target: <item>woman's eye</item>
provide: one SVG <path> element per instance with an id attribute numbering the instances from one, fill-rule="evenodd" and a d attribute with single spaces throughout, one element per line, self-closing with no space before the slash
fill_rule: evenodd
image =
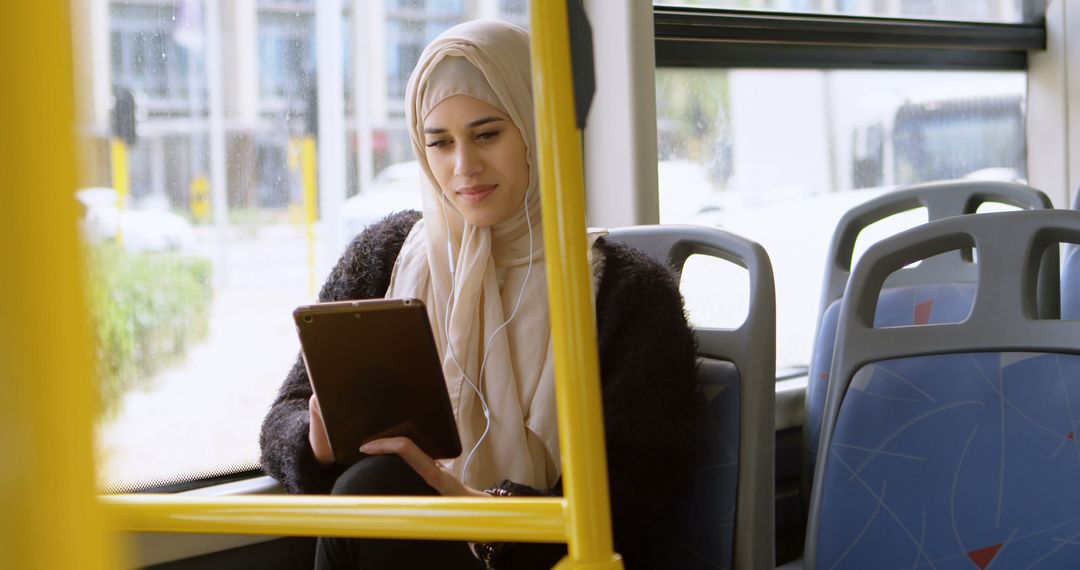
<path id="1" fill-rule="evenodd" d="M 477 138 L 481 140 L 488 140 L 496 138 L 500 133 L 499 131 L 484 131 L 477 134 Z"/>
<path id="2" fill-rule="evenodd" d="M 442 148 L 448 146 L 452 141 L 445 139 L 437 139 L 427 142 L 426 146 L 430 148 Z"/>

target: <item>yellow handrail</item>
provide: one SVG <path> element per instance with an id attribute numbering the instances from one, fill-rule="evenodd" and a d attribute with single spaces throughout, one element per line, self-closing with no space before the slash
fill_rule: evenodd
<path id="1" fill-rule="evenodd" d="M 414 538 L 501 541 L 559 542 L 566 541 L 565 501 L 559 498 L 543 499 L 505 498 L 497 500 L 473 498 L 447 499 L 439 497 L 345 497 L 265 495 L 204 498 L 179 495 L 127 495 L 103 498 L 119 528 L 143 531 L 248 534 L 286 534 L 298 536 L 341 536 L 387 538 Z"/>
<path id="2" fill-rule="evenodd" d="M 5 335 L 0 345 L 13 352 L 0 358 L 7 393 L 20 403 L 1 416 L 5 456 L 17 458 L 6 473 L 17 481 L 0 486 L 4 499 L 2 541 L 0 567 L 105 567 L 112 561 L 108 538 L 96 533 L 103 514 L 93 503 L 90 435 L 92 390 L 86 312 L 78 284 L 82 257 L 78 251 L 70 189 L 75 188 L 70 41 L 67 11 L 48 3 L 15 3 L 0 27 L 1 54 L 44 54 L 45 68 L 24 57 L 8 76 L 17 87 L 0 94 L 10 140 L 21 140 L 21 146 L 3 151 L 3 167 L 16 197 L 5 244 L 31 244 L 13 248 L 14 258 L 0 294 L 5 323 L 20 322 L 19 335 Z M 128 495 L 101 498 L 113 529 L 133 531 L 352 536 L 517 541 L 567 541 L 570 553 L 559 568 L 621 568 L 623 564 L 612 548 L 590 268 L 586 256 L 580 137 L 573 123 L 573 102 L 566 3 L 534 2 L 532 10 L 532 49 L 545 231 L 565 499 L 502 499 L 257 496 L 216 498 L 154 495 Z M 45 358 L 45 352 L 60 346 L 65 358 Z M 55 548 L 56 536 L 64 537 L 64 548 Z"/>
<path id="3" fill-rule="evenodd" d="M 96 395 L 92 375 L 91 345 L 82 272 L 84 256 L 80 253 L 76 228 L 76 164 L 71 25 L 67 2 L 6 2 L 0 24 L 0 65 L 4 70 L 4 88 L 0 90 L 0 170 L 3 174 L 2 204 L 5 220 L 0 225 L 0 243 L 5 247 L 0 291 L 0 390 L 4 395 L 4 411 L 0 415 L 0 456 L 5 457 L 0 484 L 0 568 L 25 569 L 80 568 L 98 569 L 114 566 L 114 550 L 104 530 L 103 516 L 94 499 L 91 426 Z"/>

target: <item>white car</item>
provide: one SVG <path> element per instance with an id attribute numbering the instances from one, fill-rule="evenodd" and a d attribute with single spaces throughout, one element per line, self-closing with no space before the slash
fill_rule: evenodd
<path id="1" fill-rule="evenodd" d="M 194 242 L 194 229 L 188 220 L 163 208 L 128 208 L 121 211 L 117 205 L 118 193 L 116 189 L 104 187 L 93 187 L 79 190 L 74 194 L 83 207 L 83 215 L 80 221 L 80 230 L 85 241 L 89 243 L 99 243 L 115 239 L 120 233 L 124 248 L 131 252 L 168 251 L 185 251 L 190 249 Z"/>
<path id="2" fill-rule="evenodd" d="M 363 190 L 358 194 L 349 198 L 345 201 L 340 214 L 346 233 L 350 238 L 358 234 L 369 225 L 378 221 L 392 213 L 410 209 L 418 211 L 422 209 L 420 180 L 421 174 L 419 163 L 415 160 L 391 165 L 383 169 L 373 178 L 371 188 Z"/>

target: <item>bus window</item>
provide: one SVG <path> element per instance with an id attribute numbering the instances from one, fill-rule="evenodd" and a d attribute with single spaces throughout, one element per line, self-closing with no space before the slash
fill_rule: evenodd
<path id="1" fill-rule="evenodd" d="M 1027 80 L 1023 72 L 723 69 L 660 68 L 656 73 L 660 222 L 718 226 L 761 243 L 770 254 L 776 275 L 778 323 L 777 367 L 804 367 L 809 361 L 828 244 L 837 221 L 850 208 L 902 184 L 956 178 L 1015 180 L 1026 177 L 1024 107 Z M 860 249 L 893 232 L 877 231 L 860 238 Z M 886 225 L 894 231 L 919 222 L 899 216 Z"/>
<path id="2" fill-rule="evenodd" d="M 87 171 L 75 198 L 80 201 L 102 396 L 97 442 L 100 487 L 108 491 L 146 489 L 258 468 L 260 422 L 300 348 L 290 319 L 293 308 L 309 302 L 345 244 L 368 224 L 393 211 L 419 207 L 418 174 L 404 125 L 403 88 L 422 47 L 448 26 L 485 16 L 528 25 L 527 0 L 490 2 L 389 0 L 317 3 L 312 0 L 262 0 L 212 3 L 199 0 L 111 0 L 95 4 L 75 52 L 80 54 L 79 90 L 88 100 L 78 127 Z M 135 129 L 112 129 L 114 100 L 130 102 Z M 320 57 L 341 63 L 341 77 L 319 80 Z M 318 117 L 342 109 L 320 133 Z M 340 37 L 321 46 L 319 38 Z M 326 5 L 332 17 L 320 19 Z"/>

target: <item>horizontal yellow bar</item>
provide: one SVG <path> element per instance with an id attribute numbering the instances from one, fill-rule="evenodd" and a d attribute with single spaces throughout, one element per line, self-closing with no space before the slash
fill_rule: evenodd
<path id="1" fill-rule="evenodd" d="M 187 495 L 145 495 L 104 496 L 100 498 L 115 529 L 129 531 L 279 535 L 284 536 L 333 536 L 484 541 L 567 542 L 565 499 L 560 498 L 501 498 L 497 499 L 426 497 L 348 497 L 271 495 L 223 497 L 199 497 Z"/>

